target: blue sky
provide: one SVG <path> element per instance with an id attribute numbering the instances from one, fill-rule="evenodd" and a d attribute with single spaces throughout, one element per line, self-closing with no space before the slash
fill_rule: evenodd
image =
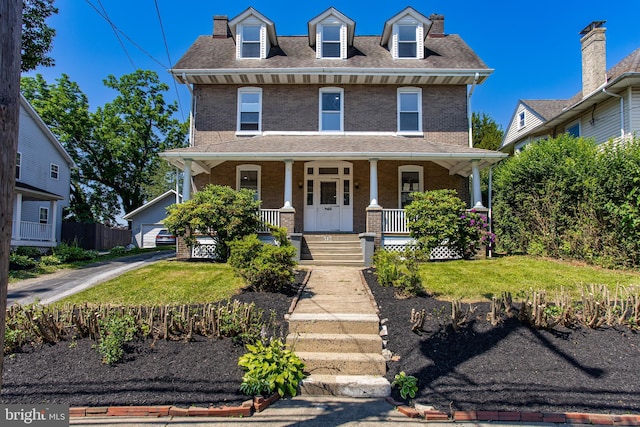
<path id="1" fill-rule="evenodd" d="M 356 35 L 379 35 L 386 20 L 408 5 L 428 16 L 432 13 L 445 14 L 445 32 L 459 34 L 494 72 L 484 84 L 476 88 L 472 101 L 473 111 L 487 113 L 506 129 L 518 99 L 566 99 L 581 91 L 581 61 L 579 31 L 594 20 L 607 20 L 607 68 L 611 67 L 640 46 L 640 0 L 624 0 L 616 2 L 586 0 L 537 0 L 533 2 L 519 2 L 508 0 L 463 1 L 435 0 L 416 3 L 397 3 L 377 0 L 323 1 L 281 1 L 277 0 L 231 1 L 225 2 L 194 0 L 187 2 L 166 0 L 57 0 L 58 14 L 47 21 L 57 30 L 52 55 L 57 63 L 54 67 L 40 68 L 28 75 L 39 72 L 51 83 L 64 72 L 77 82 L 89 98 L 91 109 L 112 100 L 113 95 L 101 82 L 109 73 L 118 76 L 132 72 L 137 68 L 155 70 L 170 87 L 167 99 L 173 101 L 179 94 L 182 110 L 179 118 L 188 118 L 189 93 L 183 85 L 174 86 L 173 79 L 167 71 L 169 64 L 156 8 L 156 3 L 159 9 L 172 63 L 176 62 L 199 35 L 212 33 L 212 15 L 228 15 L 231 19 L 251 5 L 274 22 L 278 35 L 299 35 L 307 33 L 307 22 L 332 5 L 356 22 Z M 100 8 L 101 1 L 111 21 L 147 53 L 142 52 L 121 34 L 126 53 L 109 24 L 92 7 Z"/>

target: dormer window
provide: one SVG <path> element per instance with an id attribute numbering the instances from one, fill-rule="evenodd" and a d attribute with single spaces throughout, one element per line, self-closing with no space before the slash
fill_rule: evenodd
<path id="1" fill-rule="evenodd" d="M 398 25 L 397 40 L 398 45 L 397 49 L 398 57 L 401 58 L 416 58 L 417 54 L 417 25 Z"/>
<path id="2" fill-rule="evenodd" d="M 261 25 L 243 25 L 241 28 L 241 58 L 260 58 L 261 44 Z"/>
<path id="3" fill-rule="evenodd" d="M 273 22 L 251 7 L 228 22 L 228 26 L 231 34 L 234 38 L 236 43 L 236 59 L 264 59 L 268 57 L 271 46 L 278 46 L 278 43 Z"/>
<path id="4" fill-rule="evenodd" d="M 387 21 L 386 21 L 381 39 L 381 45 L 387 47 L 391 53 L 393 59 L 424 59 L 424 40 L 432 25 L 432 21 L 409 6 L 402 11 Z"/>
<path id="5" fill-rule="evenodd" d="M 322 41 L 321 46 L 321 58 L 341 58 L 341 25 L 321 25 L 321 37 Z"/>
<path id="6" fill-rule="evenodd" d="M 315 48 L 317 59 L 347 59 L 348 46 L 353 46 L 355 22 L 343 14 L 332 7 L 327 10 L 313 19 L 308 23 L 309 31 L 309 42 L 310 46 Z"/>

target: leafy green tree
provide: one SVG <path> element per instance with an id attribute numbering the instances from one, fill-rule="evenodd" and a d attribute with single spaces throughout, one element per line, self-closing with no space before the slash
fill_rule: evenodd
<path id="1" fill-rule="evenodd" d="M 105 85 L 116 92 L 115 99 L 91 113 L 87 97 L 76 84 L 63 74 L 54 84 L 49 84 L 40 76 L 23 78 L 21 85 L 23 93 L 67 149 L 78 167 L 72 174 L 70 218 L 78 221 L 112 223 L 121 210 L 128 213 L 152 198 L 173 187 L 174 183 L 167 183 L 164 189 L 158 194 L 154 187 L 167 176 L 165 164 L 157 155 L 161 151 L 186 145 L 187 126 L 172 117 L 177 108 L 176 104 L 166 104 L 163 95 L 169 87 L 160 82 L 156 72 L 139 70 L 118 79 L 111 75 L 104 81 Z"/>
<path id="2" fill-rule="evenodd" d="M 474 113 L 472 115 L 472 139 L 473 147 L 490 150 L 498 150 L 501 144 L 504 134 L 502 127 L 495 122 L 492 118 L 484 113 Z"/>
<path id="3" fill-rule="evenodd" d="M 178 236 L 183 237 L 187 245 L 194 246 L 198 244 L 197 235 L 203 235 L 209 237 L 215 242 L 218 259 L 224 262 L 229 258 L 229 242 L 255 233 L 260 223 L 258 213 L 260 202 L 255 200 L 253 191 L 246 189 L 236 191 L 226 186 L 210 185 L 195 193 L 191 199 L 180 204 L 171 205 L 168 209 L 168 215 L 164 222 L 165 226 Z"/>
<path id="4" fill-rule="evenodd" d="M 38 65 L 47 66 L 54 66 L 54 60 L 48 54 L 52 48 L 52 44 L 56 31 L 45 23 L 46 19 L 52 15 L 58 13 L 58 9 L 53 6 L 54 0 L 23 0 L 23 10 L 21 50 L 21 71 L 25 72 L 35 69 Z"/>

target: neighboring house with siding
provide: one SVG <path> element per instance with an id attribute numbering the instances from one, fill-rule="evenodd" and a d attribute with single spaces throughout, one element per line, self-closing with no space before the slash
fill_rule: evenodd
<path id="1" fill-rule="evenodd" d="M 20 111 L 19 134 L 16 164 L 16 178 L 13 208 L 13 217 L 11 247 L 22 246 L 53 247 L 60 243 L 63 209 L 69 205 L 70 183 L 70 170 L 75 166 L 72 159 L 26 99 L 21 94 L 20 101 Z"/>
<path id="2" fill-rule="evenodd" d="M 626 138 L 640 131 L 640 47 L 607 71 L 606 66 L 606 45 L 604 21 L 595 21 L 581 31 L 582 63 L 582 91 L 567 100 L 520 100 L 506 131 L 500 150 L 512 153 L 519 150 L 529 142 L 566 133 L 576 136 L 594 139 L 596 143 L 602 143 L 611 139 Z"/>
<path id="3" fill-rule="evenodd" d="M 143 248 L 156 247 L 155 238 L 159 231 L 164 228 L 163 222 L 167 215 L 167 207 L 173 204 L 178 203 L 181 198 L 175 190 L 170 190 L 146 203 L 142 206 L 123 216 L 123 219 L 129 222 L 132 233 L 132 244 L 138 247 Z"/>
<path id="4" fill-rule="evenodd" d="M 504 157 L 504 153 L 470 148 L 470 88 L 483 83 L 492 72 L 459 35 L 444 33 L 444 16 L 434 14 L 428 17 L 409 7 L 386 20 L 380 19 L 381 36 L 356 36 L 355 21 L 331 7 L 308 22 L 308 36 L 283 36 L 276 33 L 275 23 L 251 7 L 231 20 L 224 16 L 215 16 L 213 34 L 199 37 L 170 72 L 181 83 L 189 85 L 193 94 L 190 147 L 167 151 L 160 155 L 185 172 L 183 199 L 210 183 L 255 190 L 261 202 L 263 219 L 284 226 L 291 235 L 301 235 L 303 248 L 320 232 L 324 241 L 347 239 L 349 234 L 372 239 L 377 246 L 384 245 L 384 236 L 407 235 L 403 206 L 411 201 L 411 192 L 445 188 L 456 189 L 461 198 L 481 208 L 479 181 L 472 192 L 467 178 Z"/>

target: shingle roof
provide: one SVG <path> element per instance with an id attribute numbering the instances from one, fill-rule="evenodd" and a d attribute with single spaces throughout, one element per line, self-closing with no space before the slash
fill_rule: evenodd
<path id="1" fill-rule="evenodd" d="M 308 36 L 278 36 L 279 46 L 272 48 L 267 59 L 263 60 L 247 59 L 236 59 L 235 44 L 233 38 L 214 38 L 210 36 L 200 36 L 173 68 L 174 71 L 200 69 L 242 69 L 338 67 L 351 68 L 396 68 L 403 69 L 422 68 L 445 69 L 489 69 L 486 65 L 460 37 L 454 34 L 435 38 L 428 37 L 425 41 L 425 59 L 410 59 L 394 60 L 386 47 L 380 46 L 380 36 L 355 36 L 354 46 L 349 48 L 347 60 L 316 59 L 315 50 L 309 46 Z"/>
<path id="2" fill-rule="evenodd" d="M 566 100 L 521 100 L 522 103 L 526 105 L 532 110 L 539 115 L 542 119 L 547 120 L 561 113 L 564 108 L 568 105 Z"/>

